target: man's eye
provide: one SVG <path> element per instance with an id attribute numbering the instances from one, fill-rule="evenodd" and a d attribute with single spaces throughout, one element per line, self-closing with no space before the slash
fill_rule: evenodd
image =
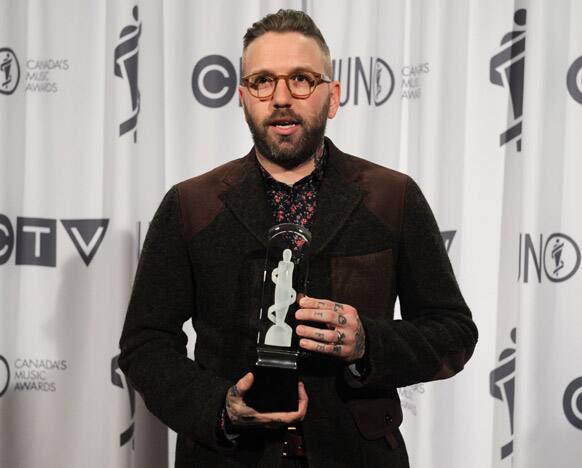
<path id="1" fill-rule="evenodd" d="M 292 75 L 291 78 L 292 80 L 297 82 L 300 83 L 312 83 L 313 81 L 313 77 L 308 74 L 304 73 L 297 73 L 299 74 Z"/>
<path id="2" fill-rule="evenodd" d="M 272 81 L 272 78 L 270 76 L 266 75 L 258 75 L 260 76 L 256 76 L 253 80 L 253 84 L 258 85 L 263 85 Z"/>

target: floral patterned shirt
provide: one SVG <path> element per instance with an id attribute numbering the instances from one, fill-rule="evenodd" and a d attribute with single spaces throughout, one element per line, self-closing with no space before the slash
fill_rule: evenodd
<path id="1" fill-rule="evenodd" d="M 295 183 L 291 186 L 276 180 L 259 164 L 265 182 L 267 198 L 273 213 L 274 219 L 277 224 L 282 223 L 292 223 L 300 225 L 310 230 L 317 205 L 317 199 L 324 173 L 327 157 L 327 151 L 324 148 L 320 156 L 315 158 L 315 168 L 311 173 Z"/>

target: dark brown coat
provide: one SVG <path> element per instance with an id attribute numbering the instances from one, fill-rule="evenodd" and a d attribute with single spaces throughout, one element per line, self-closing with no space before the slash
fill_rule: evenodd
<path id="1" fill-rule="evenodd" d="M 408 467 L 406 450 L 398 429 L 402 416 L 396 388 L 451 376 L 461 370 L 473 351 L 478 333 L 457 285 L 436 222 L 418 187 L 408 176 L 341 152 L 327 138 L 329 157 L 312 228 L 313 235 L 309 295 L 349 304 L 358 309 L 367 335 L 368 372 L 362 381 L 353 379 L 338 358 L 321 356 L 301 364 L 300 374 L 311 400 L 303 427 L 310 468 L 349 467 Z M 176 458 L 176 467 L 210 467 L 277 466 L 280 460 L 280 431 L 250 431 L 242 435 L 236 449 L 225 448 L 217 438 L 216 423 L 227 389 L 255 365 L 258 309 L 267 230 L 274 224 L 253 149 L 247 156 L 174 186 L 166 195 L 153 219 L 144 245 L 121 340 L 120 366 L 143 397 L 148 409 L 179 434 Z M 186 338 L 181 326 L 191 318 L 197 334 L 194 362 L 186 357 Z M 393 307 L 399 295 L 403 320 L 393 320 Z"/>

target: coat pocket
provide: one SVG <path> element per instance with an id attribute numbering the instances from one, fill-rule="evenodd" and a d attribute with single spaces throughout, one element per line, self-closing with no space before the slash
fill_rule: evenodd
<path id="1" fill-rule="evenodd" d="M 399 444 L 395 435 L 399 426 L 402 422 L 403 418 L 401 406 L 399 401 L 389 398 L 375 398 L 373 399 L 356 399 L 348 401 L 348 405 L 358 429 L 362 436 L 368 440 L 375 440 L 384 437 L 392 449 L 397 448 Z"/>
<path id="2" fill-rule="evenodd" d="M 363 255 L 331 257 L 331 296 L 332 300 L 353 306 L 362 314 L 373 317 L 380 317 L 392 310 L 395 299 L 393 249 L 384 250 Z"/>

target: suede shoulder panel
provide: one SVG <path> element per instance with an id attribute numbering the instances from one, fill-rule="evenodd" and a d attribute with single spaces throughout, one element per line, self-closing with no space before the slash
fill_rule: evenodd
<path id="1" fill-rule="evenodd" d="M 405 193 L 410 178 L 404 174 L 352 155 L 339 152 L 336 147 L 331 150 L 336 151 L 341 155 L 336 159 L 338 169 L 346 179 L 357 184 L 362 189 L 364 205 L 390 229 L 399 233 L 402 225 Z"/>
<path id="2" fill-rule="evenodd" d="M 210 224 L 215 217 L 224 209 L 222 195 L 233 185 L 242 179 L 248 169 L 254 163 L 252 150 L 247 156 L 226 163 L 208 172 L 181 182 L 176 185 L 179 196 L 184 238 L 189 239 Z"/>

